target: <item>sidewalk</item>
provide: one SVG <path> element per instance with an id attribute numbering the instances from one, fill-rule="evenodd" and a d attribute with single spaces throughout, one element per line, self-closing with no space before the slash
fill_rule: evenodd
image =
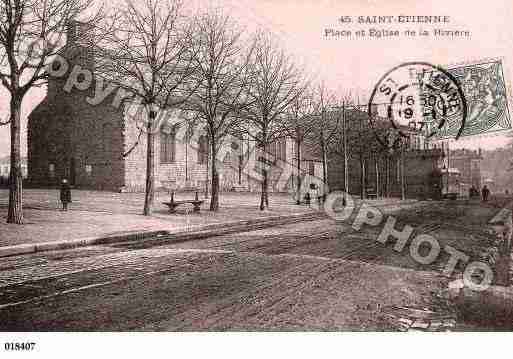
<path id="1" fill-rule="evenodd" d="M 156 193 L 153 214 L 149 217 L 141 215 L 144 199 L 144 193 L 117 193 L 96 191 L 74 190 L 70 210 L 66 212 L 60 211 L 59 195 L 57 190 L 39 190 L 29 189 L 24 191 L 24 209 L 25 225 L 5 224 L 7 208 L 8 191 L 0 190 L 0 247 L 20 245 L 31 245 L 43 243 L 69 241 L 99 237 L 121 237 L 137 233 L 162 231 L 170 234 L 184 232 L 196 231 L 216 225 L 231 224 L 252 220 L 290 217 L 316 213 L 306 205 L 296 205 L 289 194 L 270 194 L 270 209 L 263 211 L 258 210 L 259 193 L 221 193 L 220 198 L 220 210 L 216 213 L 208 211 L 209 199 L 205 200 L 200 213 L 192 213 L 189 207 L 180 206 L 176 214 L 170 214 L 162 202 L 170 200 L 166 193 Z M 396 199 L 372 201 L 374 205 L 397 205 L 401 202 Z M 194 193 L 178 193 L 174 200 L 193 199 Z M 198 193 L 201 200 L 204 194 Z"/>

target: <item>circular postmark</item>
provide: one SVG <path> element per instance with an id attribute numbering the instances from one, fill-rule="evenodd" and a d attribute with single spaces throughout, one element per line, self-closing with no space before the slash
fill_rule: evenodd
<path id="1" fill-rule="evenodd" d="M 409 145 L 404 139 L 409 139 L 412 133 L 422 134 L 426 138 L 436 138 L 437 134 L 449 120 L 459 126 L 455 139 L 459 138 L 463 130 L 467 113 L 467 105 L 462 88 L 454 76 L 443 68 L 424 62 L 408 62 L 399 65 L 390 70 L 381 77 L 372 92 L 368 105 L 368 117 L 370 125 L 376 135 L 377 140 L 385 147 L 390 149 Z"/>

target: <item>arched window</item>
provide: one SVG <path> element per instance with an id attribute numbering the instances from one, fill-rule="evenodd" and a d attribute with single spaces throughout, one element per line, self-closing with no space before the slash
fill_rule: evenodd
<path id="1" fill-rule="evenodd" d="M 172 126 L 173 127 L 166 125 L 162 127 L 160 133 L 160 164 L 174 163 L 176 154 L 176 127 Z"/>
<path id="2" fill-rule="evenodd" d="M 209 149 L 209 144 L 208 137 L 205 135 L 201 135 L 198 140 L 198 164 L 203 164 L 207 163 L 208 159 Z"/>

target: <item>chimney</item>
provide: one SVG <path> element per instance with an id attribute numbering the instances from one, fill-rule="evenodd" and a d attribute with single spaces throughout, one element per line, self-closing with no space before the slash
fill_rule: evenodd
<path id="1" fill-rule="evenodd" d="M 69 48 L 72 49 L 68 54 L 68 60 L 76 64 L 94 71 L 95 65 L 94 42 L 94 25 L 90 23 L 86 23 L 74 20 L 68 22 L 67 27 L 67 36 L 66 43 Z"/>

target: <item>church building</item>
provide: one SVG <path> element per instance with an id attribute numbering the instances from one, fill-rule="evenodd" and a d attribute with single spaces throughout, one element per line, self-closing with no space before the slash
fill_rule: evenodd
<path id="1" fill-rule="evenodd" d="M 118 191 L 144 191 L 146 175 L 146 135 L 132 118 L 118 91 L 107 96 L 101 101 L 97 101 L 97 87 L 105 86 L 94 77 L 95 57 L 91 46 L 82 46 L 88 30 L 83 24 L 76 22 L 69 26 L 66 45 L 61 52 L 68 63 L 54 62 L 51 69 L 52 75 L 48 82 L 47 95 L 28 117 L 28 182 L 33 186 L 56 186 L 64 177 L 77 188 Z M 199 127 L 191 134 L 179 125 L 167 126 L 164 122 L 163 128 L 156 132 L 155 152 L 155 176 L 157 189 L 203 189 L 210 180 L 209 144 L 206 132 Z M 221 191 L 260 191 L 260 183 L 254 170 L 261 157 L 252 140 L 244 137 L 225 140 L 218 159 Z M 294 141 L 287 138 L 278 141 L 270 146 L 269 152 L 274 156 L 274 163 L 295 163 Z M 294 176 L 284 175 L 284 170 L 276 166 L 270 172 L 270 191 L 292 191 Z M 320 161 L 314 157 L 305 155 L 303 165 L 309 174 L 320 177 L 322 173 Z M 89 80 L 87 70 L 94 75 Z"/>

